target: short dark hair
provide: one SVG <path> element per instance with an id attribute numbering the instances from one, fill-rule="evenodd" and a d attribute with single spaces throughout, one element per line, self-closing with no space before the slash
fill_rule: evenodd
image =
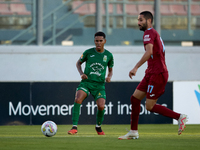
<path id="1" fill-rule="evenodd" d="M 151 23 L 153 23 L 153 16 L 151 12 L 149 11 L 144 11 L 140 13 L 140 15 L 144 15 L 144 17 L 147 21 L 147 19 L 151 19 Z"/>
<path id="2" fill-rule="evenodd" d="M 96 32 L 94 36 L 94 37 L 99 36 L 103 36 L 105 40 L 106 36 L 105 33 L 100 31 L 98 32 Z"/>

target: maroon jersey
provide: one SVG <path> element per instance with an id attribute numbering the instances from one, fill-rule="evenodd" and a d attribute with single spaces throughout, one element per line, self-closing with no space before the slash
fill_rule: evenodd
<path id="1" fill-rule="evenodd" d="M 153 73 L 157 74 L 159 73 L 166 72 L 168 71 L 166 66 L 165 59 L 165 49 L 164 44 L 160 36 L 155 29 L 151 28 L 150 28 L 144 32 L 143 39 L 144 46 L 149 43 L 153 44 L 153 53 L 150 58 L 149 58 L 147 62 L 148 66 L 147 70 L 146 68 L 146 73 Z"/>

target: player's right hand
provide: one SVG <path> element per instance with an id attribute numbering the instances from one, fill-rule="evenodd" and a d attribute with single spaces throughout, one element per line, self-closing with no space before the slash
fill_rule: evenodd
<path id="1" fill-rule="evenodd" d="M 86 74 L 82 74 L 81 77 L 82 80 L 88 79 L 88 78 Z"/>
<path id="2" fill-rule="evenodd" d="M 137 71 L 137 70 L 138 69 L 134 68 L 129 72 L 129 76 L 132 80 L 132 76 L 135 76 Z"/>

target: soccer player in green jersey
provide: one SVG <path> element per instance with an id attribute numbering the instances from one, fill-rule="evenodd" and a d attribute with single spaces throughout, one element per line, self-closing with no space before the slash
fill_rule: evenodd
<path id="1" fill-rule="evenodd" d="M 68 134 L 73 135 L 77 133 L 77 128 L 79 117 L 80 111 L 80 107 L 82 103 L 87 97 L 90 93 L 94 98 L 96 102 L 98 108 L 96 116 L 96 125 L 95 129 L 96 129 L 98 135 L 102 135 L 106 134 L 102 131 L 101 126 L 102 122 L 104 119 L 104 108 L 106 99 L 105 86 L 105 82 L 110 82 L 113 74 L 113 70 L 112 69 L 114 64 L 113 55 L 108 50 L 104 49 L 104 45 L 106 42 L 106 35 L 102 32 L 97 32 L 94 36 L 94 42 L 96 47 L 92 48 L 89 49 L 85 51 L 77 62 L 76 65 L 77 68 L 82 80 L 78 87 L 76 92 L 74 105 L 73 109 L 72 118 L 73 125 L 72 129 L 68 131 Z M 86 63 L 84 72 L 83 73 L 82 68 L 81 66 L 84 62 Z M 108 66 L 108 73 L 106 78 L 106 70 Z"/>

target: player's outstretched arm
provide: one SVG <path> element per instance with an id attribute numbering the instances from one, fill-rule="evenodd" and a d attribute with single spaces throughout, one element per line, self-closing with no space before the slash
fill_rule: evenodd
<path id="1" fill-rule="evenodd" d="M 112 81 L 111 80 L 113 73 L 113 69 L 112 68 L 108 68 L 108 74 L 106 78 L 106 82 L 108 83 Z"/>
<path id="2" fill-rule="evenodd" d="M 81 65 L 82 65 L 82 63 L 79 59 L 76 64 L 77 69 L 81 77 L 81 79 L 84 79 L 82 80 L 87 79 L 88 79 L 87 75 L 83 73 Z"/>

